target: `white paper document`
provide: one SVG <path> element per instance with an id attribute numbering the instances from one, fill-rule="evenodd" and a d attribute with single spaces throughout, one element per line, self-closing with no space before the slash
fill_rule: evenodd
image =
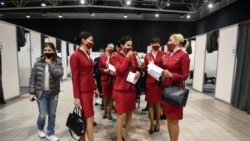
<path id="1" fill-rule="evenodd" d="M 96 97 L 95 102 L 96 103 L 100 104 L 101 106 L 102 102 L 102 97 L 101 99 L 98 95 L 98 97 Z"/>
<path id="2" fill-rule="evenodd" d="M 149 75 L 156 79 L 158 81 L 159 81 L 159 77 L 161 76 L 156 75 L 155 71 L 154 73 L 153 70 L 149 69 L 147 71 Z"/>
<path id="3" fill-rule="evenodd" d="M 138 79 L 135 79 L 135 76 L 136 74 L 132 72 L 129 72 L 129 73 L 126 80 L 127 81 L 133 84 L 135 84 L 136 83 Z"/>
<path id="4" fill-rule="evenodd" d="M 147 70 L 149 75 L 150 75 L 154 78 L 159 81 L 159 77 L 162 75 L 163 69 L 152 63 L 149 63 L 147 67 L 148 67 Z"/>
<path id="5" fill-rule="evenodd" d="M 116 72 L 116 71 L 115 67 L 111 64 L 108 64 L 108 69 L 112 71 L 112 72 Z"/>

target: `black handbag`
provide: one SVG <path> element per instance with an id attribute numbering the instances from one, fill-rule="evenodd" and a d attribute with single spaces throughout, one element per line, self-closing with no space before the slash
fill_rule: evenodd
<path id="1" fill-rule="evenodd" d="M 73 135 L 73 133 L 77 135 L 77 136 L 81 136 L 82 134 L 82 130 L 85 130 L 86 128 L 86 121 L 83 116 L 82 111 L 79 107 L 75 107 L 72 113 L 69 113 L 68 118 L 66 124 L 66 125 L 69 129 L 69 131 L 73 139 L 77 140 Z"/>
<path id="2" fill-rule="evenodd" d="M 183 106 L 185 106 L 187 102 L 189 91 L 189 89 L 177 87 L 175 86 L 168 86 L 170 87 L 165 87 L 163 93 L 163 99 L 164 101 L 169 103 L 171 104 L 175 104 Z"/>

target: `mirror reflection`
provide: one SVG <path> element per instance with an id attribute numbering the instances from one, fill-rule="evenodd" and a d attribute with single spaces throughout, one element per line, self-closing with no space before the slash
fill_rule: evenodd
<path id="1" fill-rule="evenodd" d="M 208 33 L 207 34 L 207 41 L 206 48 L 204 72 L 203 85 L 203 93 L 210 96 L 214 96 L 215 95 L 216 77 L 217 72 L 218 48 L 218 36 L 219 32 L 218 30 L 216 31 L 212 31 Z"/>

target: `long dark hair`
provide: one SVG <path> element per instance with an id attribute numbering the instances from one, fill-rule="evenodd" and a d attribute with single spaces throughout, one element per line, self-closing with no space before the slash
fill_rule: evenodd
<path id="1" fill-rule="evenodd" d="M 43 49 L 47 47 L 50 47 L 54 52 L 52 57 L 52 61 L 53 61 L 57 60 L 55 59 L 58 58 L 57 51 L 55 45 L 51 42 L 45 42 L 43 45 Z"/>
<path id="2" fill-rule="evenodd" d="M 132 41 L 132 38 L 128 36 L 123 36 L 120 41 L 120 45 L 124 45 L 127 41 Z"/>
<path id="3" fill-rule="evenodd" d="M 88 38 L 92 36 L 91 34 L 85 31 L 80 32 L 77 36 L 76 36 L 74 40 L 75 44 L 79 45 L 79 47 L 82 43 L 82 39 L 86 40 Z"/>

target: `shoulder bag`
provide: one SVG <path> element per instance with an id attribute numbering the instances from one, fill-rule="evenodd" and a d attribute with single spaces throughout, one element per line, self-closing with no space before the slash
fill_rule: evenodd
<path id="1" fill-rule="evenodd" d="M 185 106 L 187 102 L 189 91 L 189 89 L 177 87 L 175 86 L 167 86 L 169 87 L 165 87 L 163 93 L 163 100 L 168 103 L 175 104 L 182 106 Z"/>
<path id="2" fill-rule="evenodd" d="M 77 135 L 77 136 L 81 136 L 82 134 L 82 130 L 85 130 L 86 128 L 86 120 L 84 119 L 84 115 L 82 114 L 82 110 L 78 107 L 74 107 L 74 109 L 72 113 L 69 113 L 68 118 L 66 124 L 66 125 L 69 129 L 69 131 L 73 139 L 77 140 L 73 135 L 73 133 Z"/>

